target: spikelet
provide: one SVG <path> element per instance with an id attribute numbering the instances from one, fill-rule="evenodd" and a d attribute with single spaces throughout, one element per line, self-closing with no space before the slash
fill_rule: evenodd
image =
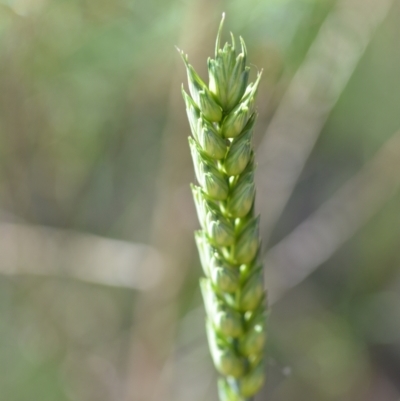
<path id="1" fill-rule="evenodd" d="M 266 294 L 263 288 L 262 271 L 259 259 L 259 218 L 254 215 L 255 186 L 254 181 L 254 157 L 251 141 L 256 115 L 254 108 L 255 98 L 261 74 L 259 73 L 255 82 L 248 84 L 249 69 L 246 65 L 247 52 L 244 42 L 240 37 L 240 50 L 237 54 L 234 37 L 220 49 L 220 38 L 224 19 L 223 15 L 217 36 L 215 58 L 208 60 L 209 82 L 208 87 L 189 63 L 187 55 L 180 51 L 187 71 L 190 96 L 182 89 L 192 135 L 189 140 L 198 186 L 191 186 L 201 229 L 195 235 L 203 270 L 206 276 L 200 282 L 207 315 L 207 333 L 212 359 L 221 376 L 219 383 L 220 401 L 248 401 L 260 390 L 264 381 L 264 349 L 266 340 L 265 307 Z"/>

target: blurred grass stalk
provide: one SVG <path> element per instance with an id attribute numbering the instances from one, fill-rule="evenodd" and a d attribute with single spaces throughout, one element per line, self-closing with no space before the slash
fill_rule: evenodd
<path id="1" fill-rule="evenodd" d="M 267 129 L 263 140 L 257 150 L 258 167 L 256 173 L 256 180 L 258 191 L 257 208 L 263 212 L 261 231 L 263 240 L 266 244 L 271 232 L 290 198 L 297 181 L 328 117 L 353 73 L 376 29 L 383 21 L 394 2 L 393 0 L 340 0 L 325 20 L 304 61 L 293 78 Z"/>
<path id="2" fill-rule="evenodd" d="M 65 230 L 33 225 L 9 223 L 0 223 L 0 273 L 8 275 L 36 275 L 49 277 L 73 279 L 101 285 L 123 287 L 141 291 L 150 289 L 160 281 L 163 273 L 162 260 L 158 252 L 150 246 L 106 238 L 90 234 L 84 234 L 69 230 Z"/>
<path id="3" fill-rule="evenodd" d="M 310 216 L 281 241 L 267 252 L 264 263 L 268 267 L 265 278 L 265 283 L 269 290 L 269 296 L 272 303 L 278 300 L 289 290 L 303 280 L 323 263 L 376 213 L 380 210 L 385 203 L 400 190 L 400 176 L 398 168 L 400 157 L 400 130 L 387 141 L 370 161 L 353 177 L 345 184 L 327 201 L 323 204 Z"/>

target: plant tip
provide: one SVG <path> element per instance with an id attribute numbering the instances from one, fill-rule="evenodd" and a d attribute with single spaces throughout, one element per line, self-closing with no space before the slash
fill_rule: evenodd
<path id="1" fill-rule="evenodd" d="M 222 31 L 225 18 L 225 12 L 223 12 L 217 35 L 215 51 L 215 54 L 216 58 L 218 54 L 218 50 L 220 47 L 220 43 L 221 33 Z"/>

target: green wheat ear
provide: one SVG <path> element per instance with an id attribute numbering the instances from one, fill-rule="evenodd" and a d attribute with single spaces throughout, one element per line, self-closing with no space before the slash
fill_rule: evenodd
<path id="1" fill-rule="evenodd" d="M 255 82 L 248 84 L 249 68 L 246 64 L 247 53 L 244 41 L 240 37 L 240 52 L 237 53 L 234 37 L 220 49 L 220 40 L 224 19 L 223 15 L 218 32 L 214 59 L 208 59 L 209 85 L 205 84 L 189 63 L 186 55 L 180 51 L 187 70 L 190 96 L 182 89 L 193 138 L 189 138 L 195 173 L 199 186 L 191 185 L 201 229 L 195 233 L 195 237 L 205 277 L 199 280 L 207 315 L 207 334 L 212 358 L 217 369 L 222 376 L 218 381 L 220 401 L 249 401 L 262 387 L 264 380 L 264 350 L 266 339 L 266 316 L 265 305 L 266 295 L 263 287 L 262 268 L 259 259 L 259 219 L 254 213 L 255 186 L 254 181 L 254 154 L 251 143 L 253 127 L 256 120 L 255 97 L 261 76 L 260 72 Z"/>

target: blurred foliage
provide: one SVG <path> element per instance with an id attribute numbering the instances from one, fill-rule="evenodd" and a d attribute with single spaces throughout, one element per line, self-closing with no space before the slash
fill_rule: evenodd
<path id="1" fill-rule="evenodd" d="M 173 45 L 193 46 L 202 34 L 214 36 L 221 12 L 225 9 L 230 30 L 246 38 L 251 62 L 265 70 L 260 96 L 257 141 L 261 140 L 266 127 L 290 81 L 336 1 L 330 0 L 236 0 L 219 2 L 179 0 L 0 0 L 0 214 L 3 221 L 76 230 L 117 239 L 151 244 L 154 239 L 154 222 L 163 199 L 158 190 L 165 160 L 166 134 L 180 126 L 170 122 L 185 120 L 183 100 L 174 108 L 185 73 Z M 400 235 L 400 195 L 398 194 L 328 261 L 271 308 L 268 383 L 259 399 L 325 401 L 397 401 L 400 397 L 400 255 L 398 247 Z M 130 375 L 131 342 L 136 333 L 135 308 L 140 308 L 141 292 L 48 277 L 1 275 L 0 280 L 0 399 L 6 401 L 98 401 L 125 400 L 125 388 Z M 271 244 L 277 243 L 358 171 L 400 126 L 400 46 L 400 8 L 397 2 L 378 30 L 327 123 L 307 163 L 293 195 L 272 235 Z M 178 279 L 183 283 L 177 294 L 178 312 L 171 353 L 176 377 L 170 400 L 216 400 L 216 396 L 203 327 L 203 317 L 197 282 L 200 270 L 194 251 L 189 266 Z M 187 224 L 186 235 L 190 240 L 195 218 L 186 182 L 172 197 Z M 199 49 L 185 48 L 190 53 L 211 54 L 214 43 L 204 42 Z M 181 123 L 186 131 L 174 135 L 185 143 L 189 127 Z M 183 172 L 194 179 L 190 164 Z M 179 151 L 170 160 L 180 159 Z"/>

